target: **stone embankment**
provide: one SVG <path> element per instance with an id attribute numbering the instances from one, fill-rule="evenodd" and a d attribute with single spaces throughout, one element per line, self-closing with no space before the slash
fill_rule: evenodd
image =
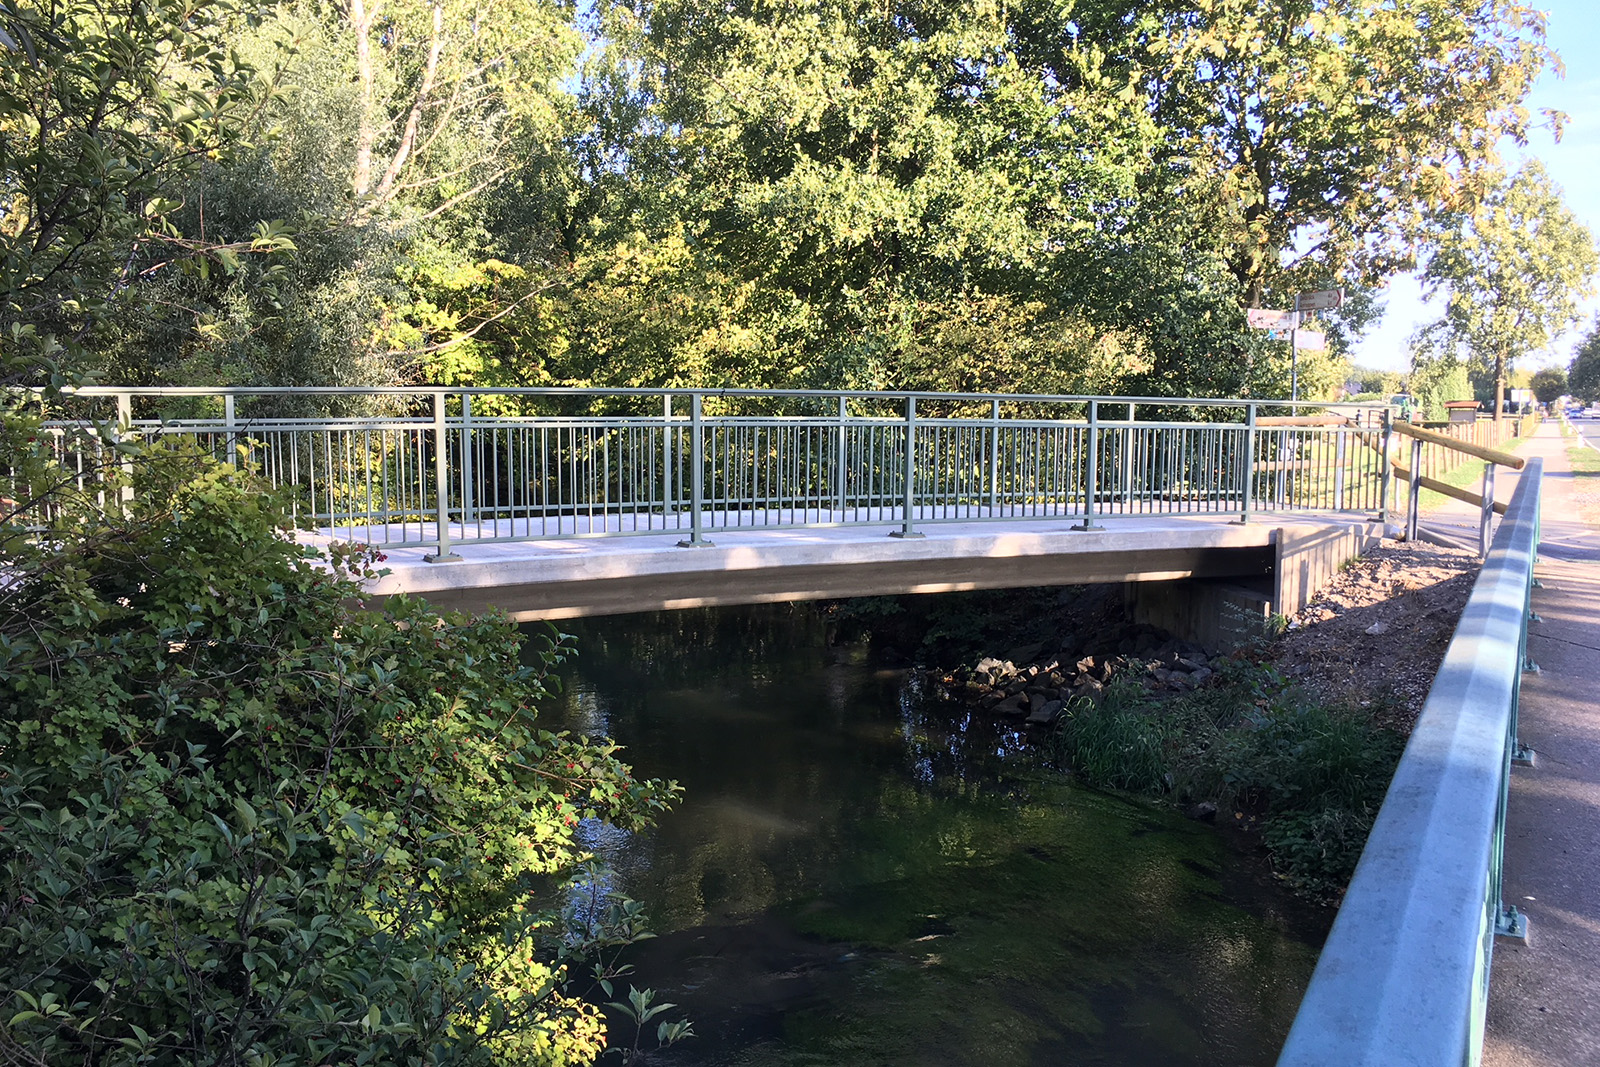
<path id="1" fill-rule="evenodd" d="M 1182 692 L 1201 686 L 1213 675 L 1212 656 L 1199 646 L 1179 640 L 1159 629 L 1143 624 L 1129 623 L 1086 639 L 1069 634 L 1058 642 L 1015 648 L 1003 658 L 987 657 L 977 660 L 966 672 L 937 675 L 936 679 L 947 696 L 991 715 L 1020 719 L 1032 725 L 1048 726 L 1056 722 L 1068 701 L 1083 697 L 1098 703 L 1114 677 L 1132 675 L 1141 677 L 1147 690 Z"/>

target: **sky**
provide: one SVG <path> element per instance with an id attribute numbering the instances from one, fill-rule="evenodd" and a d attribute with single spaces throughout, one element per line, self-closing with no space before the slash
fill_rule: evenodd
<path id="1" fill-rule="evenodd" d="M 1530 109 L 1555 108 L 1570 116 L 1559 144 L 1545 130 L 1537 133 L 1524 152 L 1513 147 L 1506 152 L 1511 165 L 1530 154 L 1542 160 L 1551 178 L 1562 187 L 1567 203 L 1579 220 L 1600 237 L 1600 0 L 1547 0 L 1533 5 L 1548 12 L 1548 41 L 1560 55 L 1565 67 L 1564 78 L 1547 71 L 1528 100 Z M 1415 278 L 1408 276 L 1392 280 L 1386 294 L 1386 313 L 1382 322 L 1355 346 L 1353 361 L 1362 366 L 1404 371 L 1409 367 L 1408 337 L 1418 326 L 1437 317 L 1440 310 L 1425 303 Z M 1600 302 L 1590 301 L 1585 318 L 1578 328 L 1557 339 L 1546 352 L 1535 353 L 1519 362 L 1518 370 L 1568 365 L 1575 347 L 1600 309 Z"/>

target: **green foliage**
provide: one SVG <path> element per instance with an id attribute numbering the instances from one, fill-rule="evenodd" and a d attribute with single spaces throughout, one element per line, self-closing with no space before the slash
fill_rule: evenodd
<path id="1" fill-rule="evenodd" d="M 1424 329 L 1434 346 L 1455 357 L 1457 347 L 1479 368 L 1492 372 L 1495 391 L 1493 408 L 1499 415 L 1499 395 L 1515 359 L 1543 348 L 1578 320 L 1580 301 L 1593 292 L 1593 277 L 1600 264 L 1592 235 L 1574 216 L 1537 161 L 1528 162 L 1512 177 L 1504 178 L 1473 209 L 1449 216 L 1423 276 L 1426 293 L 1446 295 L 1444 316 Z"/>
<path id="2" fill-rule="evenodd" d="M 1533 121 L 1521 101 L 1553 57 L 1544 40 L 1545 16 L 1516 0 L 1468 4 L 1453 0 L 1305 0 L 1269 5 L 1231 0 L 1201 3 L 1092 0 L 1070 9 L 1076 33 L 1058 39 L 1094 42 L 1128 73 L 1129 94 L 1139 98 L 1166 133 L 1153 178 L 1187 200 L 1190 230 L 1222 250 L 1249 306 L 1277 306 L 1298 288 L 1320 288 L 1331 279 L 1370 283 L 1409 265 L 1432 209 L 1468 206 L 1485 191 L 1501 137 L 1522 141 Z"/>
<path id="3" fill-rule="evenodd" d="M 380 611 L 360 606 L 360 581 L 382 557 L 361 546 L 339 546 L 322 567 L 284 536 L 275 502 L 232 468 L 157 449 L 134 455 L 136 496 L 126 515 L 37 508 L 25 483 L 8 518 L 0 617 L 0 1005 L 0 1043 L 45 1063 L 176 1064 L 210 1060 L 288 1065 L 336 1062 L 566 1063 L 590 1061 L 603 1048 L 604 1024 L 575 981 L 612 978 L 617 947 L 641 935 L 637 905 L 602 901 L 573 912 L 562 884 L 585 854 L 575 829 L 587 817 L 639 828 L 675 796 L 674 784 L 634 779 L 611 743 L 549 732 L 537 724 L 546 673 L 569 649 L 553 630 L 527 651 L 507 620 L 438 614 L 417 600 L 389 600 Z M 46 538 L 19 536 L 24 514 L 52 520 Z"/>
<path id="4" fill-rule="evenodd" d="M 1403 391 L 1403 376 L 1397 372 L 1359 366 L 1351 367 L 1351 380 L 1360 386 L 1358 392 L 1361 397 L 1386 399 L 1390 395 Z"/>
<path id="5" fill-rule="evenodd" d="M 176 223 L 186 181 L 207 158 L 224 158 L 241 145 L 242 119 L 271 92 L 271 80 L 228 48 L 228 33 L 259 16 L 253 3 L 107 5 L 65 0 L 57 4 L 0 4 L 0 55 L 0 220 L 0 330 L 6 349 L 0 380 L 47 381 L 51 363 L 82 358 L 79 346 L 113 304 L 139 298 L 142 277 L 158 269 L 194 271 L 230 270 L 250 254 L 281 252 L 293 246 L 286 234 L 263 228 L 226 243 L 183 231 Z"/>
<path id="6" fill-rule="evenodd" d="M 1466 365 L 1450 356 L 1432 356 L 1420 351 L 1415 355 L 1408 381 L 1411 393 L 1416 399 L 1417 408 L 1427 420 L 1445 420 L 1449 411 L 1443 406 L 1448 401 L 1473 399 L 1474 395 Z"/>
<path id="7" fill-rule="evenodd" d="M 1544 368 L 1534 373 L 1530 380 L 1530 387 L 1537 401 L 1542 404 L 1552 404 L 1560 397 L 1567 394 L 1568 388 L 1567 376 L 1564 370 L 1557 368 Z"/>
<path id="8" fill-rule="evenodd" d="M 1572 394 L 1588 403 L 1600 401 L 1600 322 L 1596 322 L 1578 347 L 1567 371 L 1568 388 Z"/>
<path id="9" fill-rule="evenodd" d="M 1309 700 L 1269 669 L 1221 659 L 1217 682 L 1174 699 L 1156 700 L 1136 683 L 1115 681 L 1099 706 L 1085 699 L 1072 702 L 1057 725 L 1052 742 L 1059 759 L 1088 784 L 1190 802 L 1207 800 L 1243 819 L 1257 820 L 1278 872 L 1298 893 L 1319 901 L 1336 901 L 1351 875 L 1403 747 L 1402 737 L 1373 725 L 1370 716 Z"/>

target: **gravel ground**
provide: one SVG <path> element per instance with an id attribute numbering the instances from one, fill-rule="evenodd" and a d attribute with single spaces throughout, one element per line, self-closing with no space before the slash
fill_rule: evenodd
<path id="1" fill-rule="evenodd" d="M 1476 577 L 1479 559 L 1472 552 L 1420 542 L 1388 542 L 1348 566 L 1291 622 L 1285 634 L 1262 650 L 1262 660 L 1327 699 L 1369 707 L 1376 721 L 1408 732 L 1420 711 Z"/>

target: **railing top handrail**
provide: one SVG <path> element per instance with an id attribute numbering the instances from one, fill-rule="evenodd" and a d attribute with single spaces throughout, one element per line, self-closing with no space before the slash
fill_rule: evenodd
<path id="1" fill-rule="evenodd" d="M 1531 459 L 1513 496 L 1387 794 L 1280 1057 L 1277 1067 L 1376 1067 L 1395 1064 L 1461 1065 L 1471 1062 L 1474 1020 L 1487 968 L 1491 852 L 1520 670 L 1528 591 L 1536 551 L 1541 460 Z"/>
<path id="2" fill-rule="evenodd" d="M 1181 406 L 1263 406 L 1297 408 L 1326 408 L 1331 406 L 1376 411 L 1389 409 L 1391 405 L 1375 402 L 1290 400 L 1273 398 L 1177 397 L 1056 394 L 951 392 L 908 390 L 826 390 L 735 388 L 559 387 L 466 387 L 436 386 L 91 386 L 61 388 L 62 395 L 89 397 L 172 397 L 302 395 L 310 396 L 457 395 L 482 396 L 599 396 L 844 398 L 902 400 L 978 401 L 1012 403 L 1099 403 Z M 40 386 L 30 390 L 38 395 L 46 391 Z"/>

